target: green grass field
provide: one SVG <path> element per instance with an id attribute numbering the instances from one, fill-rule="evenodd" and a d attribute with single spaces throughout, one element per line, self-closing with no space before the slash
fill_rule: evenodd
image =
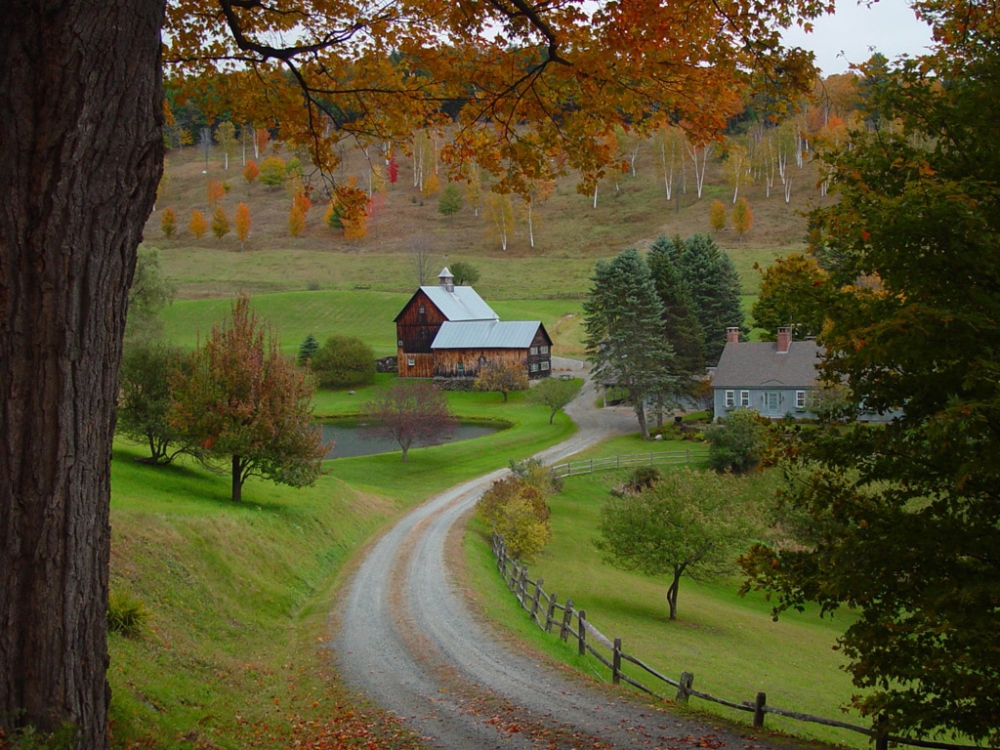
<path id="1" fill-rule="evenodd" d="M 695 674 L 694 688 L 735 702 L 752 701 L 758 691 L 766 692 L 768 705 L 862 725 L 865 721 L 842 713 L 840 707 L 849 701 L 853 689 L 834 645 L 849 615 L 820 619 L 817 610 L 785 614 L 776 622 L 771 619 L 771 606 L 761 595 L 738 596 L 738 579 L 707 584 L 683 579 L 678 602 L 678 620 L 670 622 L 665 597 L 668 580 L 618 570 L 603 562 L 594 545 L 600 510 L 611 488 L 627 474 L 613 471 L 568 478 L 563 492 L 551 499 L 553 540 L 531 567 L 531 579 L 544 578 L 545 590 L 587 612 L 588 620 L 610 638 L 621 637 L 624 649 L 676 681 L 683 670 Z M 579 659 L 574 648 L 540 632 L 518 605 L 496 571 L 484 529 L 474 524 L 465 541 L 470 580 L 487 615 L 538 649 L 596 679 L 610 681 L 610 671 L 594 659 Z M 862 735 L 768 715 L 766 727 L 805 738 L 860 747 L 868 741 Z M 580 456 L 586 458 L 650 450 L 633 435 L 610 441 Z M 690 707 L 748 724 L 751 715 L 693 699 Z M 675 690 L 627 664 L 627 673 L 671 699 Z M 758 477 L 754 493 L 773 492 L 773 481 Z M 683 450 L 689 443 L 664 441 L 653 450 Z"/>

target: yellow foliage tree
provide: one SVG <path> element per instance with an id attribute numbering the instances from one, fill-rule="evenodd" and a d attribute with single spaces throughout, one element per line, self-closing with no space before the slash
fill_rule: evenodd
<path id="1" fill-rule="evenodd" d="M 725 228 L 727 221 L 726 210 L 725 206 L 721 200 L 715 199 L 710 206 L 709 220 L 710 226 L 713 231 L 720 231 Z"/>
<path id="2" fill-rule="evenodd" d="M 221 205 L 217 205 L 213 213 L 211 225 L 211 231 L 220 241 L 230 230 L 230 223 L 228 217 L 223 209 Z"/>
<path id="3" fill-rule="evenodd" d="M 199 210 L 195 209 L 192 212 L 190 221 L 188 227 L 192 234 L 199 239 L 205 234 L 208 228 L 207 222 L 203 213 Z"/>
<path id="4" fill-rule="evenodd" d="M 737 232 L 741 241 L 746 233 L 752 228 L 753 222 L 753 214 L 748 202 L 744 197 L 740 197 L 737 201 L 733 208 L 732 215 L 732 219 L 733 227 Z"/>
<path id="5" fill-rule="evenodd" d="M 166 238 L 171 238 L 176 230 L 177 215 L 175 209 L 168 207 L 163 210 L 161 217 L 161 228 L 163 233 Z"/>
<path id="6" fill-rule="evenodd" d="M 289 233 L 291 237 L 296 238 L 300 236 L 305 227 L 305 215 L 299 205 L 293 203 L 288 216 L 288 223 Z"/>

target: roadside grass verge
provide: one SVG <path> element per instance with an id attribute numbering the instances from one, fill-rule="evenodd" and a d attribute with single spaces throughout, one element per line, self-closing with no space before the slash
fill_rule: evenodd
<path id="1" fill-rule="evenodd" d="M 326 462 L 317 485 L 299 490 L 252 479 L 245 487 L 243 504 L 229 501 L 229 475 L 214 473 L 185 457 L 167 467 L 151 467 L 134 460 L 145 454 L 141 446 L 118 440 L 112 467 L 112 544 L 111 589 L 132 591 L 150 612 L 149 625 L 138 638 L 109 634 L 114 747 L 166 748 L 287 748 L 297 741 L 318 750 L 392 739 L 394 748 L 418 747 L 418 740 L 392 720 L 341 689 L 330 669 L 325 644 L 338 581 L 350 556 L 392 518 L 438 491 L 523 458 L 571 434 L 576 428 L 561 412 L 550 427 L 547 408 L 525 405 L 522 394 L 514 394 L 506 405 L 497 394 L 448 394 L 460 416 L 506 420 L 513 427 L 493 435 L 440 447 L 413 449 L 405 465 L 397 453 Z M 320 408 L 331 415 L 364 393 L 320 392 Z"/>
<path id="2" fill-rule="evenodd" d="M 733 701 L 753 700 L 757 691 L 766 692 L 768 705 L 864 725 L 859 717 L 843 714 L 840 707 L 848 702 L 853 691 L 849 676 L 840 669 L 843 661 L 833 647 L 851 613 L 821 619 L 816 608 L 784 614 L 776 623 L 771 617 L 771 604 L 761 595 L 738 596 L 738 579 L 704 584 L 684 578 L 678 600 L 678 619 L 671 623 L 665 597 L 668 580 L 619 570 L 602 561 L 600 552 L 594 546 L 601 509 L 612 487 L 623 480 L 628 471 L 610 471 L 567 478 L 564 490 L 551 500 L 553 541 L 529 567 L 531 579 L 543 578 L 546 592 L 556 592 L 562 602 L 572 598 L 575 608 L 586 610 L 588 619 L 610 638 L 621 637 L 624 649 L 675 680 L 684 670 L 695 674 L 694 688 Z M 532 646 L 588 675 L 610 682 L 610 671 L 591 658 L 581 666 L 573 641 L 568 648 L 555 636 L 542 634 L 518 605 L 497 572 L 484 529 L 474 524 L 465 539 L 469 575 L 485 612 Z M 767 715 L 766 728 L 805 738 L 857 747 L 868 744 L 864 735 Z M 610 440 L 573 459 L 649 451 L 649 444 L 631 435 Z M 749 725 L 751 715 L 692 698 L 691 708 Z M 626 664 L 626 672 L 666 698 L 673 698 L 675 690 Z M 776 477 L 758 475 L 747 479 L 755 484 L 750 494 L 773 492 Z M 689 443 L 665 441 L 652 450 L 682 450 Z"/>

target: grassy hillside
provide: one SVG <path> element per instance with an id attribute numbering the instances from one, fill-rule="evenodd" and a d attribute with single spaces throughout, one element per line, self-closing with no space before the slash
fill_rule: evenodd
<path id="1" fill-rule="evenodd" d="M 367 237 L 350 241 L 323 225 L 323 187 L 317 176 L 312 179 L 315 203 L 303 235 L 293 239 L 287 232 L 287 214 L 291 200 L 288 190 L 255 185 L 249 189 L 242 177 L 239 157 L 225 173 L 219 154 L 212 154 L 206 174 L 201 152 L 190 148 L 170 153 L 157 207 L 146 228 L 146 242 L 164 249 L 166 270 L 178 282 L 181 297 L 229 296 L 241 288 L 254 293 L 311 289 L 411 291 L 416 284 L 415 255 L 422 250 L 430 284 L 440 267 L 461 258 L 481 267 L 484 276 L 476 286 L 487 300 L 565 297 L 584 293 L 594 258 L 609 257 L 629 246 L 643 247 L 657 237 L 708 232 L 709 205 L 716 197 L 731 207 L 732 189 L 725 184 L 719 159 L 711 162 L 702 198 L 695 196 L 692 175 L 678 176 L 674 199 L 667 203 L 660 168 L 649 143 L 639 154 L 636 175 L 624 174 L 600 183 L 596 209 L 591 197 L 576 192 L 577 176 L 562 177 L 550 199 L 534 208 L 536 247 L 529 247 L 524 219 L 518 219 L 506 253 L 501 250 L 487 211 L 481 207 L 478 217 L 467 203 L 457 215 L 446 218 L 437 211 L 438 195 L 423 196 L 412 184 L 409 161 L 402 155 L 400 181 L 382 193 L 382 206 L 371 220 Z M 786 205 L 779 189 L 767 196 L 763 184 L 741 188 L 755 215 L 753 229 L 741 240 L 730 228 L 714 234 L 718 243 L 732 254 L 746 279 L 751 265 L 803 247 L 806 226 L 803 212 L 820 200 L 813 163 L 791 168 L 792 200 Z M 254 223 L 243 253 L 233 233 L 220 240 L 209 234 L 197 241 L 186 228 L 193 208 L 210 215 L 205 188 L 209 179 L 221 179 L 231 187 L 221 204 L 231 218 L 239 201 L 249 204 Z M 348 149 L 338 179 L 354 175 L 366 185 L 367 166 L 358 152 Z M 164 238 L 160 223 L 163 209 L 169 206 L 178 213 L 178 231 L 172 239 Z"/>

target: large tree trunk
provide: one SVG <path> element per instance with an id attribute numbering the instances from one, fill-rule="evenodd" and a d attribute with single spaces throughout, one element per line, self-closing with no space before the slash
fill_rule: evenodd
<path id="1" fill-rule="evenodd" d="M 111 448 L 127 297 L 142 229 L 151 209 L 162 167 L 162 110 L 160 35 L 165 0 L 8 0 L 0 27 L 0 560 L 0 725 L 6 732 L 27 724 L 49 732 L 68 722 L 76 727 L 78 749 L 106 746 L 108 709 L 106 617 L 110 541 L 109 512 Z"/>

